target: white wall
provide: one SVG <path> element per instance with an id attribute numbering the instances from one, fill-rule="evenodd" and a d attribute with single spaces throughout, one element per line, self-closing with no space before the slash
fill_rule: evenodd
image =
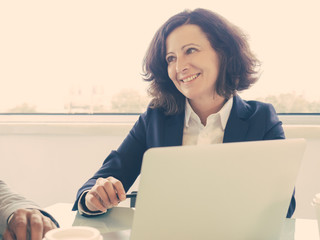
<path id="1" fill-rule="evenodd" d="M 82 123 L 66 122 L 60 123 L 47 121 L 34 123 L 19 121 L 12 121 L 0 122 L 0 177 L 15 190 L 45 207 L 58 202 L 73 202 L 78 188 L 99 168 L 105 158 L 111 150 L 117 148 L 130 129 L 136 117 L 134 117 L 129 121 L 104 123 L 100 122 Z M 319 173 L 320 165 L 319 151 L 320 147 L 320 125 L 284 125 L 287 137 L 307 137 L 307 148 L 296 186 L 297 207 L 295 217 L 302 218 L 315 218 L 310 202 L 314 194 L 320 191 L 320 177 Z M 136 183 L 133 189 L 138 188 Z"/>
<path id="2" fill-rule="evenodd" d="M 48 206 L 58 202 L 72 202 L 75 200 L 76 192 L 87 179 L 90 178 L 101 165 L 103 161 L 110 151 L 117 148 L 131 128 L 132 124 L 95 124 L 90 126 L 90 124 L 55 124 L 49 123 L 29 124 L 19 123 L 17 124 L 0 124 L 0 176 L 12 189 L 33 200 L 42 206 Z"/>

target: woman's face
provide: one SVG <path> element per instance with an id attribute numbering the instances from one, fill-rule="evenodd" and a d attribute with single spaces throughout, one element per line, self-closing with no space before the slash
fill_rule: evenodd
<path id="1" fill-rule="evenodd" d="M 203 100 L 209 97 L 212 99 L 215 94 L 215 85 L 219 72 L 220 63 L 218 55 L 211 45 L 205 34 L 198 25 L 191 24 L 183 25 L 177 28 L 170 33 L 166 40 L 166 60 L 168 64 L 168 74 L 178 90 L 186 97 L 191 100 Z"/>

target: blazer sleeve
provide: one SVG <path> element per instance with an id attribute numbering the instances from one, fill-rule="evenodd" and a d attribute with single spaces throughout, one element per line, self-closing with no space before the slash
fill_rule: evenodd
<path id="1" fill-rule="evenodd" d="M 40 207 L 36 204 L 35 203 L 12 191 L 10 189 L 1 179 L 0 182 L 0 234 L 2 234 L 6 228 L 8 219 L 12 213 L 21 208 L 26 209 L 28 208 L 40 210 L 42 214 L 48 217 L 59 227 L 59 225 L 55 219 L 48 213 L 40 209 Z"/>
<path id="2" fill-rule="evenodd" d="M 83 192 L 92 188 L 98 178 L 106 178 L 111 176 L 116 178 L 121 181 L 124 187 L 125 191 L 128 191 L 131 186 L 139 175 L 141 168 L 143 155 L 147 148 L 146 133 L 148 126 L 148 121 L 151 109 L 148 109 L 145 113 L 141 115 L 127 136 L 117 150 L 110 153 L 104 161 L 102 165 L 99 170 L 95 173 L 93 177 L 88 180 L 79 190 L 77 194 L 75 204 L 74 202 L 73 210 L 78 210 L 78 203 L 79 199 Z"/>
<path id="3" fill-rule="evenodd" d="M 266 129 L 265 134 L 263 139 L 266 140 L 285 139 L 285 134 L 282 126 L 282 122 L 280 121 L 276 112 L 274 108 L 271 104 L 266 104 L 267 111 L 266 112 L 266 124 L 265 122 Z"/>

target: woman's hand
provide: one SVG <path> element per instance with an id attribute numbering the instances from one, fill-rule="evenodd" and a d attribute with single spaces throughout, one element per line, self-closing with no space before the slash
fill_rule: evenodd
<path id="1" fill-rule="evenodd" d="M 126 197 L 125 191 L 121 182 L 117 179 L 113 177 L 109 177 L 105 179 L 101 178 L 97 179 L 96 183 L 86 195 L 85 198 L 85 203 L 87 208 L 91 211 L 100 211 L 104 212 L 108 209 L 117 206 L 119 202 L 123 201 L 127 198 Z"/>
<path id="2" fill-rule="evenodd" d="M 43 239 L 45 233 L 52 229 L 56 228 L 56 226 L 51 220 L 51 219 L 43 215 L 39 210 L 35 209 L 17 209 L 14 213 L 3 235 L 3 240 L 27 240 L 25 239 L 39 240 Z"/>

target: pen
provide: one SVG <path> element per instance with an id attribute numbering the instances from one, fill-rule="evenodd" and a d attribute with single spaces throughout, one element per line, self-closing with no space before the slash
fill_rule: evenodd
<path id="1" fill-rule="evenodd" d="M 126 197 L 129 198 L 130 198 L 130 207 L 132 208 L 136 207 L 135 206 L 137 195 L 138 192 L 137 191 L 133 191 L 129 194 L 126 194 Z"/>
<path id="2" fill-rule="evenodd" d="M 137 197 L 137 193 L 133 193 L 129 194 L 126 194 L 126 198 L 136 198 Z"/>

